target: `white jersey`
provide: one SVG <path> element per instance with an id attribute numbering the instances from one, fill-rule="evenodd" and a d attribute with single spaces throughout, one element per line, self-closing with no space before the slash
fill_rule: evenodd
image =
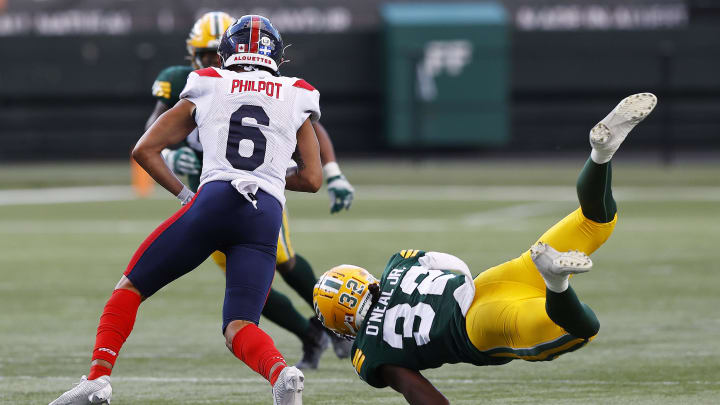
<path id="1" fill-rule="evenodd" d="M 272 195 L 284 205 L 285 175 L 297 142 L 296 133 L 308 116 L 314 122 L 320 118 L 319 92 L 304 80 L 292 77 L 274 76 L 267 71 L 236 72 L 224 69 L 206 68 L 190 73 L 185 87 L 179 97 L 195 103 L 195 118 L 198 128 L 199 139 L 203 152 L 203 164 L 200 185 L 213 181 L 230 181 L 242 194 L 255 193 L 258 188 Z"/>

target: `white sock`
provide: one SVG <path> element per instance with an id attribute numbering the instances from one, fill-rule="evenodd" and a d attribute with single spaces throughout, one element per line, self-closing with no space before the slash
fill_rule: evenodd
<path id="1" fill-rule="evenodd" d="M 614 153 L 610 153 L 606 151 L 598 151 L 597 149 L 593 148 L 591 152 L 590 157 L 592 161 L 598 164 L 602 164 L 606 163 L 611 160 L 612 157 Z"/>
<path id="2" fill-rule="evenodd" d="M 547 288 L 552 291 L 556 293 L 561 293 L 567 290 L 569 286 L 569 275 L 561 276 L 546 276 L 541 274 L 545 282 Z"/>

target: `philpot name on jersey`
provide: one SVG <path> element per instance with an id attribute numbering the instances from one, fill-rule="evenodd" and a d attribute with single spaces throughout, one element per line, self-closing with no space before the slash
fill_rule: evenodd
<path id="1" fill-rule="evenodd" d="M 281 99 L 281 95 L 280 95 L 283 84 L 275 81 L 253 80 L 240 80 L 236 79 L 232 80 L 230 93 L 255 92 L 260 93 L 265 93 L 266 96 Z"/>

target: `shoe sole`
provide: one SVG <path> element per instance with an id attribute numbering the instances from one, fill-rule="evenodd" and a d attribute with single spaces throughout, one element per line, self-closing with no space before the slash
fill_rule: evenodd
<path id="1" fill-rule="evenodd" d="M 285 386 L 288 391 L 294 392 L 292 405 L 302 405 L 302 392 L 304 389 L 304 376 L 302 372 L 298 369 L 289 369 L 285 378 Z"/>
<path id="2" fill-rule="evenodd" d="M 657 97 L 651 93 L 638 93 L 627 97 L 618 104 L 610 114 L 592 128 L 590 134 L 590 139 L 592 143 L 600 145 L 605 143 L 611 138 L 611 132 L 606 123 L 613 121 L 613 125 L 620 125 L 628 123 L 633 127 L 646 118 L 653 110 L 657 104 Z M 616 117 L 620 118 L 619 123 Z"/>
<path id="3" fill-rule="evenodd" d="M 565 275 L 589 272 L 593 265 L 592 260 L 585 253 L 575 250 L 564 252 L 558 252 L 558 256 L 552 259 L 553 268 L 545 270 L 556 275 Z M 530 248 L 531 256 L 534 261 L 537 256 L 547 253 L 545 252 L 552 248 L 544 243 L 537 243 Z"/>

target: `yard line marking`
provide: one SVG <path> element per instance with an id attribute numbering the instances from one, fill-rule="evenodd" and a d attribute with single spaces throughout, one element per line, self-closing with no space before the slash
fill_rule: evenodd
<path id="1" fill-rule="evenodd" d="M 469 215 L 463 219 L 463 223 L 469 226 L 479 227 L 479 226 L 519 220 L 541 215 L 559 210 L 562 206 L 564 210 L 564 205 L 547 202 L 533 202 L 535 203 L 518 204 L 506 207 L 484 211 Z"/>
<path id="2" fill-rule="evenodd" d="M 520 185 L 498 186 L 445 186 L 405 185 L 392 186 L 388 185 L 356 185 L 358 199 L 370 201 L 527 201 L 576 202 L 575 188 L 570 186 L 542 186 Z M 96 187 L 72 187 L 28 189 L 0 190 L 0 206 L 92 202 L 125 201 L 138 199 L 130 186 L 98 186 Z M 720 186 L 643 186 L 641 187 L 615 187 L 614 193 L 618 201 L 702 201 L 713 202 L 720 201 Z M 159 190 L 150 198 L 155 199 L 173 199 L 168 193 Z M 318 197 L 309 195 L 289 194 L 289 200 L 299 200 Z"/>
<path id="3" fill-rule="evenodd" d="M 558 202 L 577 201 L 576 191 L 574 186 L 543 186 L 521 185 L 493 186 L 420 186 L 356 185 L 358 200 L 377 200 L 460 201 L 554 201 Z M 635 187 L 613 187 L 613 193 L 618 201 L 720 201 L 720 187 L 716 186 L 637 186 Z"/>
<path id="4" fill-rule="evenodd" d="M 720 381 L 706 380 L 682 381 L 677 380 L 651 381 L 618 381 L 584 380 L 533 379 L 531 380 L 523 380 L 522 384 L 555 385 L 615 385 L 632 386 L 639 385 L 648 386 L 671 385 L 707 385 L 711 386 L 720 385 Z M 143 382 L 166 383 L 257 383 L 265 380 L 260 377 L 229 378 L 223 377 L 148 377 L 128 376 L 126 377 L 113 377 L 113 382 Z M 509 379 L 490 379 L 486 378 L 468 379 L 438 378 L 432 378 L 433 383 L 450 384 L 476 384 L 481 383 L 504 384 L 517 384 L 517 380 Z M 47 376 L 41 377 L 24 375 L 22 376 L 0 376 L 0 382 L 5 381 L 27 380 L 64 382 L 73 380 L 73 377 L 63 376 Z M 362 382 L 356 378 L 313 378 L 309 380 L 312 384 L 343 383 Z"/>
<path id="5" fill-rule="evenodd" d="M 72 187 L 52 188 L 0 190 L 0 205 L 29 205 L 46 204 L 67 203 L 121 201 L 137 199 L 130 186 L 98 186 L 96 187 Z"/>
<path id="6" fill-rule="evenodd" d="M 446 232 L 477 232 L 483 230 L 507 230 L 509 226 L 526 224 L 527 219 L 555 212 L 568 214 L 575 206 L 568 208 L 566 203 L 535 202 L 537 203 L 517 204 L 506 207 L 477 212 L 468 215 L 451 218 L 434 218 L 420 217 L 398 218 L 346 218 L 342 217 L 309 219 L 305 218 L 292 218 L 292 232 L 317 234 L 330 233 L 377 233 L 394 231 L 431 233 Z M 155 220 L 87 220 L 83 219 L 63 220 L 0 220 L 0 235 L 21 235 L 46 234 L 50 235 L 81 234 L 109 235 L 116 234 L 146 234 L 159 225 L 162 218 Z M 677 229 L 676 224 L 655 221 L 650 219 L 621 218 L 619 225 L 624 231 L 645 232 L 668 232 L 683 233 L 692 232 L 692 228 Z M 690 218 L 685 220 L 686 224 L 700 227 L 707 226 L 711 218 Z"/>

